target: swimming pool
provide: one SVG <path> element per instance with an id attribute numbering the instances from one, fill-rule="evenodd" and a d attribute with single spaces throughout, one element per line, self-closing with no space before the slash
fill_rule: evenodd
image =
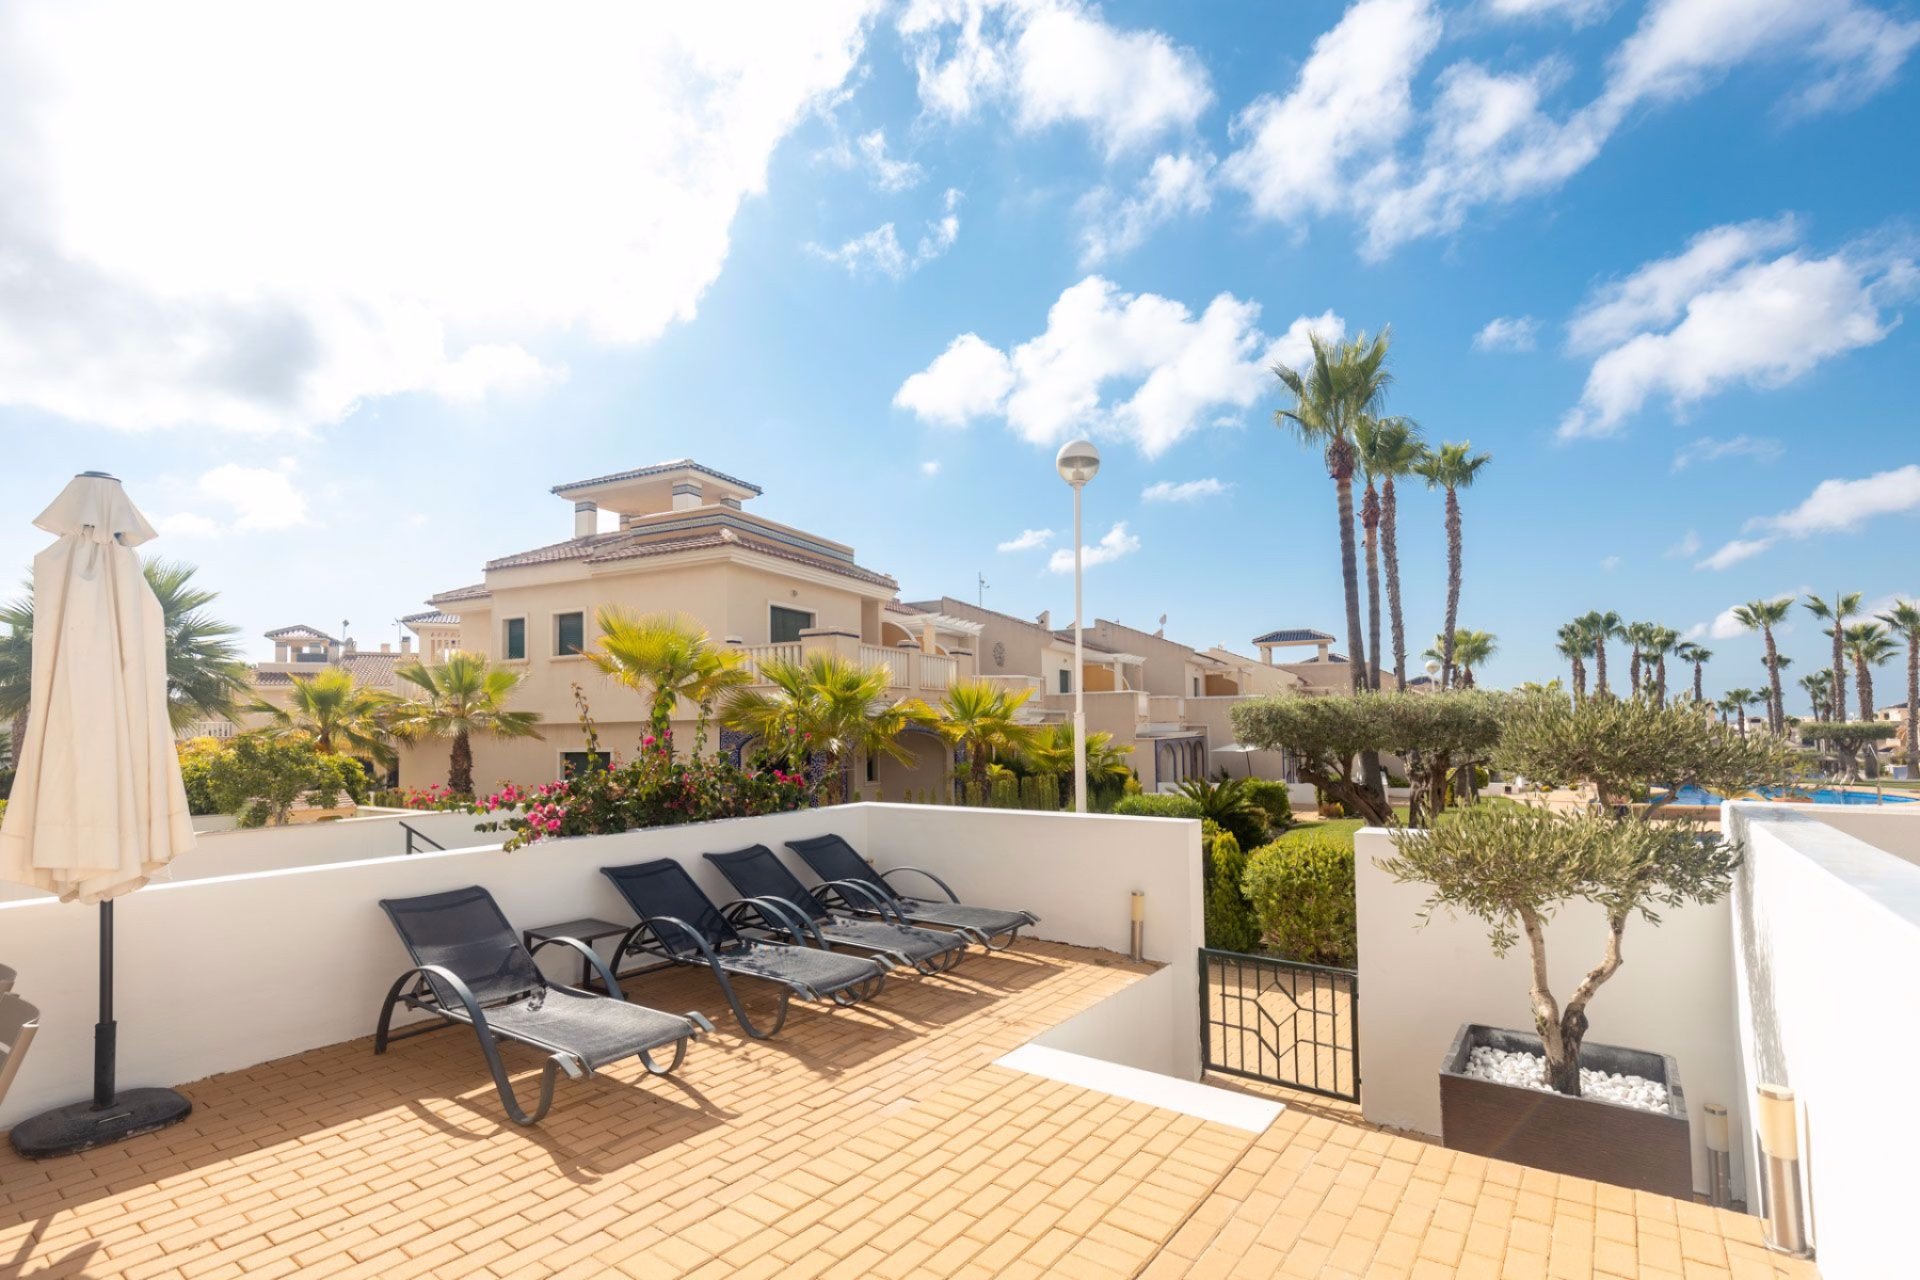
<path id="1" fill-rule="evenodd" d="M 1797 790 L 1791 793 L 1797 797 L 1805 797 L 1818 804 L 1871 805 L 1880 801 L 1873 793 L 1846 791 L 1834 788 L 1819 788 L 1811 790 Z M 1697 787 L 1689 786 L 1678 789 L 1671 797 L 1670 803 L 1686 805 L 1718 805 L 1723 798 Z M 1912 803 L 1915 797 L 1887 793 L 1884 797 L 1885 804 Z M 1775 798 L 1780 794 L 1774 790 L 1763 793 L 1769 798 Z"/>

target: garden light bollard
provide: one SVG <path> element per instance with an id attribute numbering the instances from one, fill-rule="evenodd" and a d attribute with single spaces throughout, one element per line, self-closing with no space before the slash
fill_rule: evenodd
<path id="1" fill-rule="evenodd" d="M 1131 894 L 1130 917 L 1130 959 L 1135 962 L 1140 962 L 1143 958 L 1143 947 L 1145 896 L 1143 892 L 1135 891 Z"/>
<path id="2" fill-rule="evenodd" d="M 1804 1233 L 1804 1206 L 1801 1191 L 1797 1109 L 1794 1092 L 1785 1086 L 1762 1084 L 1756 1087 L 1755 1120 L 1762 1153 L 1767 1245 L 1777 1251 L 1800 1257 L 1811 1257 Z"/>
<path id="3" fill-rule="evenodd" d="M 1704 1133 L 1709 1165 L 1710 1201 L 1715 1207 L 1726 1208 L 1730 1203 L 1730 1140 L 1728 1114 L 1724 1104 L 1710 1102 L 1704 1105 Z"/>

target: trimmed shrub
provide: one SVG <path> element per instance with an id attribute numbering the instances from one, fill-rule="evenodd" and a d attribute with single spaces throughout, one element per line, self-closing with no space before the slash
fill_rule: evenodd
<path id="1" fill-rule="evenodd" d="M 1263 946 L 1284 958 L 1307 963 L 1352 967 L 1357 957 L 1354 848 L 1330 838 L 1314 837 L 1271 843 L 1249 854 L 1241 886 L 1254 912 Z"/>
<path id="2" fill-rule="evenodd" d="M 1118 815 L 1197 819 L 1203 816 L 1199 804 L 1187 796 L 1138 792 L 1125 795 L 1114 804 L 1112 812 Z"/>
<path id="3" fill-rule="evenodd" d="M 1276 832 L 1283 830 L 1292 824 L 1293 818 L 1288 784 L 1278 781 L 1258 779 L 1244 781 L 1243 787 L 1248 798 L 1266 813 L 1270 828 Z"/>
<path id="4" fill-rule="evenodd" d="M 1210 948 L 1241 952 L 1252 951 L 1259 941 L 1258 925 L 1242 887 L 1247 860 L 1235 836 L 1209 822 L 1205 828 L 1204 848 L 1205 856 L 1204 915 L 1205 943 Z"/>

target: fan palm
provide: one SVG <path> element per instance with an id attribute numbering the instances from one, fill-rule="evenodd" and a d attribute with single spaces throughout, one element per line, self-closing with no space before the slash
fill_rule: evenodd
<path id="1" fill-rule="evenodd" d="M 1057 723 L 1037 730 L 1021 753 L 1030 772 L 1070 778 L 1073 772 L 1075 756 L 1073 726 L 1067 723 Z M 1115 745 L 1113 733 L 1095 731 L 1087 734 L 1086 755 L 1089 788 L 1127 780 L 1132 771 L 1127 759 L 1134 749 L 1131 745 Z"/>
<path id="2" fill-rule="evenodd" d="M 1832 671 L 1823 669 L 1801 677 L 1798 683 L 1807 694 L 1816 720 L 1828 720 L 1833 718 L 1831 714 Z"/>
<path id="3" fill-rule="evenodd" d="M 1029 687 L 1012 692 L 985 680 L 960 681 L 950 686 L 936 710 L 940 732 L 965 753 L 973 785 L 985 787 L 988 765 L 1000 756 L 1016 757 L 1030 750 L 1038 735 L 1035 726 L 1018 720 L 1017 713 L 1033 692 Z M 1092 738 L 1089 734 L 1089 773 L 1092 778 Z M 1065 772 L 1071 776 L 1071 765 Z"/>
<path id="4" fill-rule="evenodd" d="M 1713 652 L 1694 642 L 1682 641 L 1675 647 L 1675 654 L 1682 661 L 1692 664 L 1694 669 L 1692 682 L 1693 698 L 1696 703 L 1705 703 L 1703 673 L 1704 665 L 1714 657 Z"/>
<path id="5" fill-rule="evenodd" d="M 1409 475 L 1426 454 L 1415 424 L 1405 417 L 1379 418 L 1363 414 L 1356 424 L 1355 441 L 1359 464 L 1366 479 L 1361 518 L 1365 532 L 1369 604 L 1370 688 L 1380 689 L 1382 660 L 1379 573 L 1382 551 L 1385 558 L 1385 576 L 1393 644 L 1396 687 L 1405 686 L 1405 646 L 1398 570 L 1395 477 Z"/>
<path id="6" fill-rule="evenodd" d="M 826 759 L 829 802 L 845 797 L 845 770 L 856 755 L 881 756 L 911 764 L 913 755 L 897 740 L 912 727 L 933 727 L 934 717 L 925 704 L 916 699 L 888 702 L 892 673 L 884 666 L 865 667 L 828 652 L 815 652 L 796 662 L 770 661 L 759 664 L 760 679 L 772 688 L 735 687 L 719 714 L 722 725 L 755 736 L 797 769 L 804 768 L 810 755 L 817 753 Z"/>
<path id="7" fill-rule="evenodd" d="M 1830 715 L 1836 721 L 1844 721 L 1846 717 L 1847 678 L 1844 651 L 1844 623 L 1848 616 L 1858 613 L 1862 598 L 1861 593 L 1837 593 L 1825 599 L 1808 594 L 1803 606 L 1817 618 L 1829 624 L 1828 634 L 1832 641 L 1831 673 L 1833 689 L 1828 705 Z"/>
<path id="8" fill-rule="evenodd" d="M 1560 626 L 1557 635 L 1556 652 L 1570 663 L 1572 689 L 1575 702 L 1583 702 L 1586 697 L 1586 676 L 1585 659 L 1591 652 L 1591 639 L 1579 620 Z"/>
<path id="9" fill-rule="evenodd" d="M 1497 637 L 1488 632 L 1460 629 L 1451 638 L 1451 646 L 1447 642 L 1449 637 L 1437 636 L 1433 647 L 1421 656 L 1430 659 L 1444 661 L 1443 655 L 1450 647 L 1455 665 L 1460 672 L 1459 685 L 1463 688 L 1475 687 L 1473 671 L 1484 664 L 1497 650 Z"/>
<path id="10" fill-rule="evenodd" d="M 391 764 L 394 758 L 386 723 L 395 701 L 391 696 L 358 684 L 348 671 L 329 667 L 310 676 L 294 676 L 288 705 L 281 706 L 258 698 L 244 710 L 265 717 L 265 723 L 254 732 L 273 739 L 300 738 L 311 740 L 317 750 L 326 755 L 342 751 L 366 756 L 382 765 Z"/>
<path id="11" fill-rule="evenodd" d="M 1602 697 L 1609 695 L 1606 647 L 1608 641 L 1622 637 L 1624 629 L 1620 614 L 1612 611 L 1592 611 L 1579 620 L 1594 644 L 1595 672 L 1595 695 Z"/>
<path id="12" fill-rule="evenodd" d="M 1769 673 L 1768 724 L 1775 734 L 1784 731 L 1784 714 L 1780 678 L 1777 666 L 1778 654 L 1773 628 L 1785 620 L 1795 599 L 1788 596 L 1770 600 L 1752 601 L 1733 610 L 1734 619 L 1748 630 L 1757 630 L 1762 633 L 1765 647 L 1764 661 Z"/>
<path id="13" fill-rule="evenodd" d="M 1920 604 L 1912 601 L 1897 601 L 1889 610 L 1878 615 L 1879 619 L 1906 641 L 1908 659 L 1907 686 L 1904 725 L 1905 748 L 1910 778 L 1920 774 Z"/>
<path id="14" fill-rule="evenodd" d="M 727 691 L 748 685 L 753 681 L 741 652 L 714 647 L 707 632 L 695 622 L 675 613 L 657 613 L 638 616 L 616 606 L 603 606 L 595 612 L 600 638 L 586 656 L 614 681 L 648 698 L 651 731 L 658 740 L 667 741 L 674 715 L 683 698 L 698 707 L 701 740 L 717 699 Z M 696 751 L 705 745 L 697 740 Z"/>
<path id="15" fill-rule="evenodd" d="M 1854 662 L 1860 721 L 1866 722 L 1874 719 L 1874 699 L 1871 668 L 1883 664 L 1893 656 L 1898 646 L 1887 627 L 1878 623 L 1859 623 L 1845 628 L 1844 651 Z"/>
<path id="16" fill-rule="evenodd" d="M 1665 707 L 1668 695 L 1667 668 L 1666 662 L 1668 656 L 1680 642 L 1679 633 L 1665 626 L 1651 625 L 1643 641 L 1642 659 L 1651 664 L 1651 682 L 1653 687 L 1656 706 Z"/>
<path id="17" fill-rule="evenodd" d="M 1442 688 L 1451 686 L 1456 663 L 1453 641 L 1456 634 L 1462 572 L 1462 531 L 1458 491 L 1471 486 L 1479 474 L 1491 461 L 1491 454 L 1472 455 L 1470 441 L 1457 444 L 1445 443 L 1419 463 L 1416 469 L 1431 489 L 1444 489 L 1448 563 L 1447 601 L 1442 641 Z"/>
<path id="18" fill-rule="evenodd" d="M 472 739 L 476 736 L 500 738 L 540 738 L 538 712 L 507 710 L 507 704 L 523 676 L 517 671 L 492 666 L 485 656 L 452 649 L 431 665 L 416 661 L 397 667 L 394 677 L 419 691 L 390 708 L 392 733 L 407 739 L 449 739 L 448 790 L 460 795 L 472 795 Z"/>

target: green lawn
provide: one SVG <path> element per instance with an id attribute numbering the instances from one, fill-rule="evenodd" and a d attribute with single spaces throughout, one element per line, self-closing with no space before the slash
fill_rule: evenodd
<path id="1" fill-rule="evenodd" d="M 1353 818 L 1339 819 L 1304 820 L 1277 838 L 1276 843 L 1288 843 L 1327 837 L 1342 841 L 1349 846 L 1353 845 L 1354 834 L 1365 825 L 1364 820 Z M 1408 819 L 1408 811 L 1404 806 L 1395 810 L 1397 818 L 1403 823 Z"/>

